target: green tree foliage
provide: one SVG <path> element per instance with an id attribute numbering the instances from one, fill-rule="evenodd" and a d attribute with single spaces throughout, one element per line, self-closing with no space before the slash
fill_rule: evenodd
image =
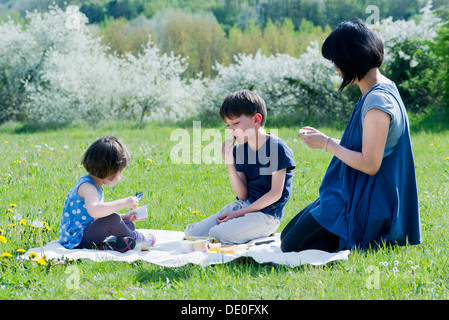
<path id="1" fill-rule="evenodd" d="M 438 33 L 438 35 L 430 45 L 431 48 L 439 64 L 439 68 L 437 70 L 437 79 L 441 85 L 437 88 L 443 93 L 443 104 L 449 109 L 449 24 L 448 20 L 449 14 L 449 10 L 442 13 L 443 19 L 446 23 L 442 25 Z"/>

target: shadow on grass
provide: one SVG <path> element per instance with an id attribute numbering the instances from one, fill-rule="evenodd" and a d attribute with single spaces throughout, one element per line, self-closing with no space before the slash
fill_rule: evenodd
<path id="1" fill-rule="evenodd" d="M 152 122 L 128 121 L 122 121 L 118 120 L 110 121 L 104 121 L 94 124 L 89 124 L 85 122 L 80 122 L 68 124 L 56 123 L 51 122 L 43 123 L 13 122 L 4 123 L 0 125 L 0 132 L 15 134 L 47 132 L 69 129 L 84 130 L 84 129 L 109 130 L 113 130 L 119 128 L 125 128 L 133 130 L 138 130 L 152 128 L 157 128 L 161 126 L 187 129 L 192 128 L 194 121 L 201 121 L 201 128 L 225 128 L 225 124 L 217 114 L 213 117 L 203 118 L 192 118 L 180 121 L 163 123 Z M 417 114 L 413 113 L 408 114 L 410 125 L 410 130 L 412 134 L 423 132 L 436 133 L 444 131 L 449 131 L 449 107 L 432 107 L 423 112 Z M 323 124 L 319 119 L 305 118 L 292 114 L 279 115 L 268 117 L 265 127 L 270 128 L 282 127 L 291 128 L 300 128 L 304 126 L 321 127 L 326 126 L 341 130 L 345 129 L 346 123 L 344 119 L 327 124 Z"/>

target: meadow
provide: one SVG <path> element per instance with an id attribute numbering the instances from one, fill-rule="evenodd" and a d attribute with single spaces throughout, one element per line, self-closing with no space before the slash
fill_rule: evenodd
<path id="1" fill-rule="evenodd" d="M 385 247 L 363 251 L 352 250 L 347 261 L 340 261 L 318 267 L 307 265 L 295 268 L 266 264 L 261 265 L 247 259 L 204 268 L 193 264 L 179 268 L 166 268 L 144 262 L 133 263 L 77 261 L 24 260 L 19 257 L 30 248 L 39 246 L 40 240 L 45 244 L 57 237 L 61 212 L 67 193 L 85 171 L 80 165 L 81 157 L 85 149 L 97 138 L 107 134 L 115 135 L 124 141 L 131 153 L 131 161 L 121 182 L 111 188 L 105 188 L 105 201 L 130 196 L 140 189 L 145 193 L 140 205 L 148 205 L 151 218 L 137 223 L 137 228 L 183 230 L 187 224 L 204 218 L 216 212 L 235 198 L 225 166 L 221 164 L 173 164 L 169 152 L 179 142 L 170 140 L 170 135 L 178 126 L 149 124 L 142 127 L 136 123 L 113 122 L 93 127 L 82 124 L 61 129 L 41 130 L 23 130 L 21 124 L 9 123 L 0 126 L 0 296 L 1 300 L 70 299 L 109 300 L 121 299 L 132 300 L 147 299 L 180 300 L 189 299 L 222 300 L 261 299 L 265 300 L 384 299 L 449 299 L 448 237 L 449 179 L 449 131 L 414 130 L 412 136 L 418 184 L 423 242 L 417 246 Z M 318 196 L 318 188 L 331 157 L 329 153 L 319 150 L 310 150 L 297 138 L 297 127 L 276 127 L 278 134 L 293 149 L 296 165 L 293 192 L 278 233 L 296 213 Z M 318 128 L 335 139 L 341 136 L 343 130 L 334 128 Z M 69 280 L 75 271 L 79 276 L 79 285 L 72 286 Z M 204 149 L 208 142 L 203 142 L 201 146 L 192 145 L 192 152 L 195 148 Z M 191 132 L 193 127 L 186 122 L 185 128 Z M 224 125 L 215 128 L 224 133 Z"/>

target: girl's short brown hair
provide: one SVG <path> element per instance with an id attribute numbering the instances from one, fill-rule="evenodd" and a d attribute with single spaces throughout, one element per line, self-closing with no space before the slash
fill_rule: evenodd
<path id="1" fill-rule="evenodd" d="M 82 159 L 82 164 L 89 173 L 98 178 L 103 179 L 109 177 L 118 173 L 124 169 L 129 164 L 130 156 L 126 147 L 118 138 L 111 136 L 105 136 L 95 141 L 85 152 Z"/>

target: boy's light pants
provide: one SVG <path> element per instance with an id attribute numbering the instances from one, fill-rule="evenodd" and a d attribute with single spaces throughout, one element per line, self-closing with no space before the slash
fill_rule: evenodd
<path id="1" fill-rule="evenodd" d="M 248 213 L 241 217 L 230 220 L 224 223 L 218 223 L 217 218 L 227 212 L 239 210 L 250 205 L 248 201 L 239 200 L 226 206 L 221 211 L 201 221 L 188 225 L 185 230 L 185 236 L 213 237 L 217 239 L 223 244 L 234 244 L 245 243 L 258 238 L 269 236 L 274 233 L 280 224 L 280 220 L 271 215 L 266 214 L 260 211 Z"/>

